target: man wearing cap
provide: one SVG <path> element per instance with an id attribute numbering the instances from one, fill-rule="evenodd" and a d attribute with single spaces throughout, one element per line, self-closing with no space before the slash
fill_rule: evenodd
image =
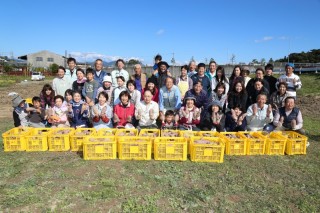
<path id="1" fill-rule="evenodd" d="M 109 103 L 111 103 L 111 100 L 112 92 L 114 88 L 113 86 L 112 88 L 112 81 L 111 76 L 107 75 L 105 77 L 104 75 L 102 87 L 99 87 L 97 91 L 97 97 L 96 97 L 98 100 L 99 93 L 103 91 L 107 93 L 108 94 L 108 98 L 107 103 L 109 106 L 113 106 Z"/>
<path id="2" fill-rule="evenodd" d="M 102 59 L 97 59 L 95 62 L 94 76 L 94 80 L 99 83 L 99 87 L 103 86 L 102 85 L 102 83 L 104 76 L 108 75 L 107 74 L 106 72 L 102 70 L 103 68 L 103 63 Z"/>
<path id="3" fill-rule="evenodd" d="M 68 79 L 69 77 L 70 83 L 70 89 L 72 85 L 73 83 L 73 82 L 77 80 L 77 74 L 76 59 L 71 57 L 67 59 L 68 69 L 67 67 L 65 75 Z"/>
<path id="4" fill-rule="evenodd" d="M 115 87 L 117 86 L 117 79 L 115 79 L 119 76 L 123 76 L 125 80 L 124 84 L 126 84 L 126 83 L 129 79 L 129 75 L 127 71 L 122 68 L 125 66 L 125 63 L 123 59 L 118 59 L 115 64 L 117 67 L 117 69 L 112 71 L 111 74 L 112 82 L 112 86 Z"/>
<path id="5" fill-rule="evenodd" d="M 160 61 L 158 64 L 158 72 L 154 75 L 157 79 L 158 83 L 158 87 L 159 89 L 166 85 L 166 79 L 167 77 L 171 77 L 172 76 L 168 69 L 169 69 L 170 66 L 169 66 L 167 62 L 163 61 Z"/>
<path id="6" fill-rule="evenodd" d="M 147 80 L 147 77 L 145 73 L 142 73 L 142 69 L 140 64 L 136 64 L 135 66 L 134 64 L 134 70 L 135 74 L 131 75 L 131 80 L 134 80 L 136 85 L 136 89 L 141 92 L 142 92 L 142 89 L 145 88 Z"/>
<path id="7" fill-rule="evenodd" d="M 279 82 L 285 82 L 287 85 L 287 90 L 288 96 L 291 96 L 296 98 L 296 91 L 297 89 L 301 89 L 302 85 L 301 81 L 299 77 L 293 73 L 294 69 L 294 64 L 292 63 L 287 63 L 285 67 L 286 73 L 286 74 L 281 75 L 278 79 L 277 84 L 276 82 L 276 87 L 278 87 Z"/>
<path id="8" fill-rule="evenodd" d="M 193 75 L 194 76 L 191 76 L 192 81 L 193 79 L 193 83 L 194 83 L 198 81 L 201 81 L 202 83 L 203 88 L 207 93 L 209 96 L 211 93 L 211 82 L 207 76 L 205 74 L 205 64 L 203 63 L 199 63 L 198 66 L 198 73 Z"/>
<path id="9" fill-rule="evenodd" d="M 274 67 L 272 64 L 267 64 L 265 67 L 265 74 L 264 79 L 266 79 L 269 84 L 270 90 L 269 89 L 269 94 L 273 94 L 276 90 L 277 91 L 276 85 L 277 81 L 277 80 L 278 79 L 273 76 L 272 75 Z"/>
<path id="10" fill-rule="evenodd" d="M 171 77 L 167 77 L 165 82 L 165 86 L 164 86 L 160 89 L 159 96 L 159 104 L 160 112 L 164 114 L 166 110 L 178 111 L 180 109 L 181 105 L 181 96 L 179 88 L 173 84 L 173 78 Z"/>

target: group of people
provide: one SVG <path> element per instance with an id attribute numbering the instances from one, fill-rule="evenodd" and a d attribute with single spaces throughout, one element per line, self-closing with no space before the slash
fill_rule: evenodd
<path id="1" fill-rule="evenodd" d="M 249 77 L 250 72 L 248 67 L 235 66 L 231 76 L 227 79 L 223 65 L 218 67 L 216 61 L 211 61 L 207 70 L 204 62 L 197 65 L 193 61 L 181 67 L 180 75 L 175 79 L 172 75 L 167 62 L 163 61 L 161 56 L 157 54 L 151 77 L 142 72 L 141 64 L 134 65 L 134 74 L 130 76 L 128 72 L 124 69 L 125 63 L 122 59 L 118 59 L 115 64 L 117 68 L 110 73 L 103 71 L 103 62 L 100 58 L 95 61 L 94 68 L 81 69 L 76 67 L 76 60 L 72 58 L 67 59 L 68 69 L 60 66 L 57 75 L 51 84 L 45 84 L 40 94 L 32 99 L 32 106 L 27 103 L 17 94 L 11 94 L 14 109 L 13 114 L 15 126 L 52 127 L 70 127 L 79 128 L 83 127 L 106 128 L 157 128 L 191 130 L 196 131 L 202 130 L 229 131 L 258 131 L 291 130 L 304 134 L 301 111 L 295 106 L 296 96 L 296 90 L 302 86 L 299 76 L 293 74 L 294 66 L 291 62 L 285 65 L 286 73 L 277 78 L 273 77 L 273 64 L 268 64 L 263 68 L 256 68 L 254 79 Z"/>

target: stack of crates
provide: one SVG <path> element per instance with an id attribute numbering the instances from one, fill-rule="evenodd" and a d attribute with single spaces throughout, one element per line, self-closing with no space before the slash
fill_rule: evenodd
<path id="1" fill-rule="evenodd" d="M 180 130 L 180 133 L 181 137 L 185 138 L 187 142 L 187 150 L 188 150 L 187 152 L 190 156 L 191 152 L 191 148 L 190 146 L 191 142 L 191 138 L 192 138 L 198 135 L 198 132 L 197 131 L 185 130 Z"/>
<path id="2" fill-rule="evenodd" d="M 48 135 L 47 134 L 49 151 L 66 151 L 70 150 L 70 135 L 73 135 L 75 130 L 72 128 L 52 128 Z"/>
<path id="3" fill-rule="evenodd" d="M 50 133 L 51 129 L 49 128 L 34 128 L 25 136 L 26 144 L 26 151 L 47 151 L 48 149 L 48 134 Z"/>
<path id="4" fill-rule="evenodd" d="M 225 142 L 223 138 L 219 137 L 208 137 L 196 136 L 191 138 L 191 152 L 190 157 L 191 161 L 198 162 L 211 162 L 222 163 L 224 158 Z"/>
<path id="5" fill-rule="evenodd" d="M 85 160 L 97 160 L 112 159 L 116 159 L 117 155 L 117 143 L 115 137 L 116 136 L 107 136 L 91 135 L 90 137 L 86 137 L 84 142 L 83 145 L 83 156 Z"/>
<path id="6" fill-rule="evenodd" d="M 4 150 L 5 152 L 14 151 L 25 151 L 26 149 L 26 140 L 25 136 L 28 135 L 32 128 L 25 127 L 21 128 L 17 127 L 10 130 L 9 130 L 2 134 L 4 146 Z"/>
<path id="7" fill-rule="evenodd" d="M 276 132 L 271 132 L 270 134 L 266 136 L 266 141 L 265 154 L 270 155 L 284 155 L 287 138 L 280 134 Z"/>
<path id="8" fill-rule="evenodd" d="M 229 155 L 246 155 L 247 138 L 243 135 L 242 135 L 238 132 L 220 132 L 221 137 L 225 140 L 226 144 L 226 154 Z"/>
<path id="9" fill-rule="evenodd" d="M 247 138 L 246 147 L 246 154 L 249 155 L 264 155 L 265 150 L 266 138 L 267 137 L 263 136 L 260 132 L 241 132 L 239 133 Z"/>
<path id="10" fill-rule="evenodd" d="M 72 133 L 74 134 L 70 134 L 70 139 L 71 151 L 83 151 L 83 143 L 86 139 L 87 138 L 93 136 L 95 133 L 96 135 L 96 130 L 93 128 L 78 128 Z"/>
<path id="11" fill-rule="evenodd" d="M 287 138 L 285 152 L 288 156 L 289 155 L 306 154 L 306 148 L 308 139 L 309 138 L 305 136 L 293 131 L 284 131 L 286 132 L 282 132 L 282 135 Z"/>

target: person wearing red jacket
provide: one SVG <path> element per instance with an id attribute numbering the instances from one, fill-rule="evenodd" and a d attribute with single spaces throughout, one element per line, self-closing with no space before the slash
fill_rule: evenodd
<path id="1" fill-rule="evenodd" d="M 115 128 L 132 127 L 134 112 L 135 112 L 135 108 L 134 104 L 130 103 L 131 96 L 130 95 L 128 91 L 122 91 L 119 95 L 120 103 L 114 106 L 114 126 Z"/>
<path id="2" fill-rule="evenodd" d="M 200 129 L 196 126 L 200 124 L 200 120 L 201 110 L 195 106 L 195 103 L 196 99 L 194 96 L 190 95 L 184 98 L 184 106 L 181 107 L 179 111 L 180 121 L 179 120 L 180 126 L 179 124 L 179 129 L 183 130 L 187 130 L 200 131 Z"/>

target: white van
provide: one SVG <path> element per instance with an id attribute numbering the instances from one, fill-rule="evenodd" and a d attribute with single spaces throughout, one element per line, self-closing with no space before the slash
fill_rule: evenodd
<path id="1" fill-rule="evenodd" d="M 32 72 L 31 78 L 32 82 L 34 80 L 41 81 L 39 80 L 44 80 L 45 78 L 45 76 L 40 72 Z"/>

